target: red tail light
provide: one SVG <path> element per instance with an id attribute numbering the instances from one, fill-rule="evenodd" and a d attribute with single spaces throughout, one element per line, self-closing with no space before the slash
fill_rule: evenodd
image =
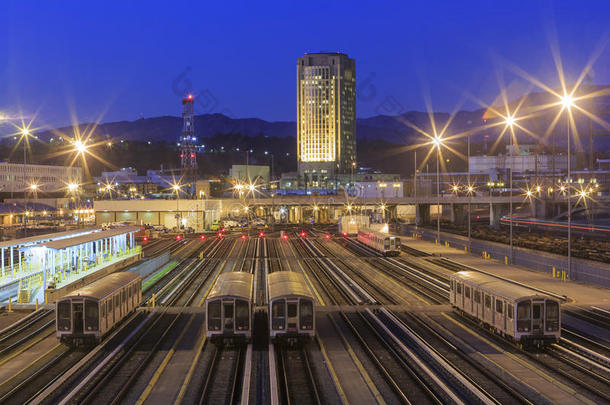
<path id="1" fill-rule="evenodd" d="M 220 237 L 222 237 L 223 233 L 222 235 L 222 232 L 218 232 L 217 236 Z"/>
<path id="2" fill-rule="evenodd" d="M 328 241 L 331 237 L 331 235 L 330 234 L 326 234 L 325 237 Z"/>

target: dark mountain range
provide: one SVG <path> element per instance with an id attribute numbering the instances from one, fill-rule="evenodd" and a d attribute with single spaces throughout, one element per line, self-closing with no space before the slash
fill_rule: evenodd
<path id="1" fill-rule="evenodd" d="M 391 143 L 408 144 L 414 143 L 421 136 L 412 126 L 416 126 L 431 133 L 429 113 L 424 112 L 411 111 L 395 116 L 380 115 L 368 118 L 357 118 L 357 139 L 384 140 Z M 204 114 L 195 116 L 195 125 L 196 133 L 199 138 L 207 138 L 220 134 L 239 134 L 250 137 L 262 134 L 267 137 L 296 137 L 296 123 L 283 121 L 271 122 L 255 118 L 231 118 L 221 114 Z M 132 141 L 164 141 L 171 142 L 178 139 L 182 125 L 182 118 L 171 116 L 156 117 L 100 124 L 95 130 L 96 135 Z M 482 142 L 486 136 L 494 140 L 500 133 L 502 129 L 501 125 L 483 131 L 484 125 L 499 121 L 491 112 L 483 108 L 473 111 L 461 111 L 456 114 L 448 128 L 447 134 L 460 134 L 469 131 L 473 132 L 473 142 Z M 558 112 L 559 107 L 549 109 L 542 113 L 536 112 L 533 118 L 518 123 L 539 136 L 536 141 L 523 131 L 518 131 L 517 136 L 521 142 L 534 143 L 543 142 L 544 134 Z M 530 115 L 540 105 L 549 105 L 557 102 L 556 97 L 543 93 L 531 93 L 522 104 L 519 115 Z M 605 122 L 610 122 L 610 96 L 595 98 L 594 104 L 589 100 L 581 100 L 578 104 L 588 104 L 584 108 L 595 111 Z M 589 121 L 584 115 L 577 112 L 577 125 L 582 137 L 589 134 Z M 595 149 L 605 151 L 610 150 L 610 136 L 594 136 Z M 565 120 L 559 120 L 555 132 L 558 145 L 565 145 Z M 439 130 L 450 117 L 449 113 L 434 113 L 436 126 Z M 609 131 L 594 123 L 593 130 L 596 135 L 606 135 Z M 66 134 L 72 134 L 72 128 L 68 127 L 56 130 Z M 51 131 L 37 134 L 44 139 L 53 136 Z M 510 111 L 516 108 L 518 100 L 510 103 Z M 608 90 L 608 87 L 597 87 L 598 91 Z M 498 107 L 499 112 L 504 112 L 504 107 Z M 88 126 L 83 124 L 81 132 Z M 547 145 L 551 137 L 546 137 Z M 588 136 L 582 143 L 587 143 Z"/>

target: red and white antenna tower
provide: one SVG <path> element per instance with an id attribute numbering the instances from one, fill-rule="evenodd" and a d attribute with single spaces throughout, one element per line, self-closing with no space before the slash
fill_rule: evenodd
<path id="1" fill-rule="evenodd" d="M 192 197 L 195 193 L 195 185 L 197 177 L 196 139 L 194 132 L 194 98 L 192 94 L 188 94 L 182 101 L 183 107 L 183 112 L 182 116 L 183 120 L 183 127 L 180 145 L 180 156 L 183 181 L 188 184 L 187 185 L 184 190 L 189 192 Z"/>

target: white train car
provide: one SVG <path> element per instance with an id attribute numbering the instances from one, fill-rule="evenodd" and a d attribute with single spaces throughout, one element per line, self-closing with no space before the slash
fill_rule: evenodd
<path id="1" fill-rule="evenodd" d="M 314 299 L 306 282 L 302 274 L 289 271 L 281 271 L 272 273 L 267 276 L 267 283 L 269 303 L 269 314 L 270 336 L 273 338 L 282 337 L 286 337 L 290 338 L 307 336 L 311 337 L 315 336 L 315 324 Z"/>
<path id="2" fill-rule="evenodd" d="M 206 336 L 216 340 L 233 339 L 237 338 L 245 340 L 250 339 L 252 332 L 252 297 L 254 276 L 246 272 L 230 272 L 220 274 L 206 299 Z"/>
<path id="3" fill-rule="evenodd" d="M 358 240 L 369 247 L 386 256 L 398 256 L 401 250 L 400 243 L 400 238 L 392 235 L 371 230 L 367 228 L 361 228 L 358 232 Z"/>
<path id="4" fill-rule="evenodd" d="M 499 334 L 518 343 L 528 343 L 537 344 L 557 341 L 560 337 L 561 323 L 560 302 L 555 298 L 537 293 L 533 290 L 481 273 L 473 271 L 462 271 L 452 274 L 450 282 L 450 301 L 452 306 L 459 311 L 477 319 L 492 328 Z"/>
<path id="5" fill-rule="evenodd" d="M 69 294 L 59 299 L 56 303 L 56 336 L 62 341 L 77 344 L 99 342 L 110 330 L 139 306 L 142 301 L 141 283 L 142 279 L 138 274 L 126 272 L 117 272 L 109 275 Z"/>

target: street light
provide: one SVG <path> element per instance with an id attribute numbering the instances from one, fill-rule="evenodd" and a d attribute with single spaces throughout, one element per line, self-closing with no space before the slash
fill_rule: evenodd
<path id="1" fill-rule="evenodd" d="M 560 96 L 560 103 L 562 107 L 562 110 L 567 110 L 568 114 L 566 115 L 567 131 L 568 144 L 567 147 L 567 182 L 569 188 L 571 181 L 571 145 L 570 122 L 571 107 L 574 107 L 574 99 L 571 95 L 564 92 L 564 96 Z M 568 189 L 567 197 L 568 213 L 568 250 L 567 254 L 568 258 L 567 273 L 569 278 L 571 275 L 571 210 L 572 209 L 571 202 L 571 193 Z"/>
<path id="2" fill-rule="evenodd" d="M 437 243 L 441 244 L 440 243 L 440 218 L 442 210 L 440 207 L 440 151 L 442 144 L 442 139 L 440 136 L 436 136 L 431 140 L 433 147 L 437 149 L 437 160 L 436 164 L 437 184 Z"/>
<path id="3" fill-rule="evenodd" d="M 513 251 L 513 203 L 512 199 L 513 193 L 513 171 L 514 161 L 513 157 L 514 141 L 514 133 L 513 126 L 516 120 L 513 115 L 508 115 L 505 119 L 506 128 L 510 129 L 510 151 L 509 180 L 509 221 L 510 245 L 509 252 L 510 262 L 512 265 L 514 256 Z"/>
<path id="4" fill-rule="evenodd" d="M 83 154 L 86 152 L 87 148 L 87 147 L 83 141 L 79 139 L 78 139 L 74 141 L 74 145 L 75 151 L 81 154 Z"/>
<path id="5" fill-rule="evenodd" d="M 26 153 L 27 151 L 26 146 L 28 137 L 32 135 L 29 127 L 24 126 L 20 129 L 21 139 L 23 143 L 23 178 L 24 184 L 27 184 L 26 171 Z M 27 235 L 27 224 L 26 215 L 24 215 L 23 219 L 24 233 L 24 237 L 28 236 Z M 27 212 L 27 193 L 24 192 L 24 211 Z"/>

